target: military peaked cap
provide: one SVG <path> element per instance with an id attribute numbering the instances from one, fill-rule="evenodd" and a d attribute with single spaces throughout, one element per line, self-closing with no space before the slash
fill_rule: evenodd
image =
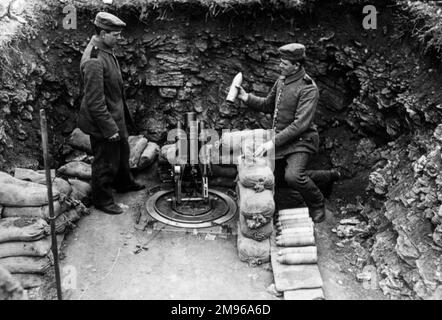
<path id="1" fill-rule="evenodd" d="M 108 31 L 119 31 L 123 29 L 126 25 L 123 21 L 114 15 L 111 14 L 106 12 L 98 12 L 96 16 L 94 23 L 96 26 Z"/>

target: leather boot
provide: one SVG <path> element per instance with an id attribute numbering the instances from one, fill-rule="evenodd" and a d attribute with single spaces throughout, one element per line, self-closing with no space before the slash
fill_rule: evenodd
<path id="1" fill-rule="evenodd" d="M 96 206 L 96 209 L 100 210 L 108 214 L 116 215 L 124 213 L 120 206 L 114 203 L 109 205 L 103 206 Z"/>
<path id="2" fill-rule="evenodd" d="M 321 207 L 317 208 L 309 208 L 309 214 L 312 219 L 314 223 L 320 223 L 324 221 L 326 217 L 325 211 L 325 207 Z"/>

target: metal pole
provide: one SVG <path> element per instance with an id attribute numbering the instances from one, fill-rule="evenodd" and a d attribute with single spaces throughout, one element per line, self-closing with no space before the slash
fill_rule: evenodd
<path id="1" fill-rule="evenodd" d="M 56 283 L 58 300 L 62 300 L 61 282 L 60 278 L 59 261 L 57 242 L 55 226 L 55 218 L 53 203 L 52 184 L 50 168 L 49 159 L 48 141 L 47 122 L 46 114 L 44 109 L 40 109 L 40 123 L 41 127 L 42 143 L 44 163 L 46 178 L 46 182 L 48 193 L 48 200 L 51 231 L 52 245 L 52 251 L 54 259 L 54 264 Z"/>

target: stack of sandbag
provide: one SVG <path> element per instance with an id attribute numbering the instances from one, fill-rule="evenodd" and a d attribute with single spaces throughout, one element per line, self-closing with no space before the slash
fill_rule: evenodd
<path id="1" fill-rule="evenodd" d="M 297 208 L 291 209 L 280 210 L 277 215 L 276 229 L 277 233 L 272 242 L 271 253 L 272 267 L 274 275 L 275 285 L 276 290 L 284 293 L 285 300 L 303 300 L 324 299 L 322 278 L 317 265 L 318 259 L 317 248 L 315 244 L 314 229 L 314 224 L 309 215 L 308 208 Z"/>
<path id="2" fill-rule="evenodd" d="M 0 267 L 2 267 L 12 274 L 44 274 L 50 267 L 52 262 L 50 232 L 50 228 L 47 222 L 40 218 L 20 217 L 0 218 Z"/>
<path id="3" fill-rule="evenodd" d="M 27 180 L 22 180 L 0 171 L 0 205 L 2 207 L 0 214 L 0 218 L 21 217 L 25 217 L 40 218 L 49 221 L 49 202 L 47 194 L 46 180 L 43 173 L 26 169 L 16 168 L 15 175 Z M 59 178 L 53 178 L 53 188 L 52 186 L 54 215 L 58 217 L 55 221 L 58 233 L 64 233 L 67 227 L 73 226 L 73 223 L 80 219 L 81 214 L 87 214 L 88 210 L 79 199 L 72 198 L 78 193 L 83 194 L 76 197 L 81 198 L 85 193 L 87 196 L 90 191 L 90 186 L 72 179 L 71 183 Z M 59 187 L 64 192 L 59 191 Z"/>
<path id="4" fill-rule="evenodd" d="M 64 175 L 68 177 L 77 175 L 80 178 L 86 179 L 86 181 L 79 180 L 74 178 L 69 178 L 66 180 L 61 178 L 55 177 L 55 171 L 51 169 L 52 185 L 54 189 L 58 190 L 63 199 L 68 198 L 71 200 L 76 200 L 82 202 L 86 205 L 89 204 L 91 193 L 91 185 L 87 182 L 88 174 L 88 170 L 91 171 L 89 165 L 81 162 L 78 166 L 76 162 L 71 163 L 62 167 L 59 173 L 63 172 Z M 30 169 L 16 168 L 14 172 L 14 177 L 21 180 L 33 182 L 45 185 L 46 183 L 45 171 L 35 171 Z M 41 206 L 42 215 L 37 215 L 43 218 L 48 218 L 48 206 Z M 60 204 L 57 200 L 54 204 L 54 208 L 55 212 L 59 212 Z M 22 209 L 25 210 L 30 210 L 35 211 L 35 209 Z M 30 216 L 26 214 L 19 214 L 21 215 Z"/>
<path id="5" fill-rule="evenodd" d="M 259 159 L 250 163 L 241 157 L 238 164 L 238 180 L 237 187 L 239 214 L 238 235 L 238 248 L 240 259 L 248 262 L 252 265 L 270 261 L 270 241 L 269 239 L 273 232 L 273 216 L 275 211 L 274 194 L 274 179 L 272 170 L 269 167 L 267 162 Z"/>
<path id="6" fill-rule="evenodd" d="M 51 264 L 51 241 L 49 235 L 49 202 L 47 194 L 47 188 L 44 184 L 45 180 L 41 178 L 42 173 L 30 170 L 17 168 L 15 174 L 20 177 L 29 180 L 39 181 L 40 183 L 18 179 L 0 171 L 0 265 L 13 274 L 43 274 Z M 74 223 L 80 219 L 80 214 L 87 214 L 87 209 L 80 201 L 71 199 L 68 194 L 72 195 L 74 188 L 65 180 L 58 178 L 53 178 L 53 201 L 54 213 L 57 217 L 55 221 L 56 229 L 62 240 L 63 236 L 70 228 L 75 227 Z M 22 276 L 25 281 L 29 284 L 29 276 Z M 66 193 L 61 192 L 57 189 L 59 185 Z M 30 283 L 37 283 L 31 279 Z"/>
<path id="7" fill-rule="evenodd" d="M 154 163 L 157 158 L 161 148 L 155 142 L 149 142 L 143 135 L 138 135 L 136 136 L 129 136 L 128 141 L 130 148 L 129 164 L 131 169 L 140 170 L 145 169 Z M 68 140 L 68 144 L 76 150 L 92 154 L 91 150 L 90 137 L 84 133 L 77 127 L 71 134 Z M 72 161 L 75 163 L 66 168 L 62 167 L 60 173 L 70 177 L 74 177 L 82 179 L 90 179 L 90 165 L 86 164 L 86 166 L 80 161 Z"/>

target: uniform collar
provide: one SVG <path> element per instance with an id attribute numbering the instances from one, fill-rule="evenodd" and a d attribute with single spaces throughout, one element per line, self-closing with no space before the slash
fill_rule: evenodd
<path id="1" fill-rule="evenodd" d="M 100 38 L 96 35 L 94 35 L 91 40 L 91 44 L 96 47 L 100 50 L 101 50 L 110 54 L 114 54 L 113 49 L 105 45 Z"/>
<path id="2" fill-rule="evenodd" d="M 293 73 L 285 76 L 281 76 L 281 79 L 285 79 L 285 84 L 288 84 L 298 80 L 302 78 L 306 75 L 305 69 L 302 66 L 300 69 Z"/>

